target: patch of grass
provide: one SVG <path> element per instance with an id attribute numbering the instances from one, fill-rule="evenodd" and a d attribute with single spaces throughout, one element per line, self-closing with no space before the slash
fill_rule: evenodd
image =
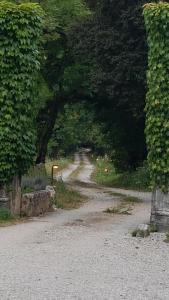
<path id="1" fill-rule="evenodd" d="M 111 192 L 107 191 L 104 193 L 108 193 L 110 195 L 120 197 L 124 197 L 124 195 L 120 193 L 115 192 Z"/>
<path id="2" fill-rule="evenodd" d="M 158 231 L 157 225 L 155 224 L 151 224 L 149 225 L 147 230 L 142 230 L 138 228 L 132 231 L 134 232 L 131 233 L 133 237 L 140 237 L 144 238 L 150 235 L 150 233 L 153 233 Z M 169 233 L 168 235 L 168 243 L 169 241 Z"/>
<path id="3" fill-rule="evenodd" d="M 150 223 L 149 228 L 150 233 L 158 232 L 158 226 L 155 224 L 151 224 Z"/>
<path id="4" fill-rule="evenodd" d="M 99 158 L 99 159 L 95 161 L 95 170 L 92 176 L 93 180 L 102 185 L 118 188 L 122 188 L 129 189 L 144 191 L 150 191 L 150 176 L 147 167 L 145 163 L 142 167 L 138 167 L 136 171 L 121 173 L 118 174 L 115 169 L 112 162 L 111 162 L 107 159 L 103 158 Z"/>
<path id="5" fill-rule="evenodd" d="M 134 229 L 132 233 L 131 233 L 133 237 L 140 237 L 144 238 L 149 236 L 150 235 L 150 231 L 148 230 L 145 231 L 140 229 L 135 229 L 135 231 Z"/>
<path id="6" fill-rule="evenodd" d="M 136 197 L 130 196 L 124 196 L 123 200 L 127 203 L 129 203 L 133 204 L 141 202 L 141 200 Z"/>
<path id="7" fill-rule="evenodd" d="M 104 212 L 106 213 L 113 214 L 120 214 L 131 215 L 131 211 L 132 211 L 134 205 L 139 202 L 142 201 L 135 197 L 127 196 L 126 196 L 122 194 L 118 193 L 110 193 L 114 196 L 122 197 L 121 198 L 122 202 L 118 205 L 115 207 L 106 209 Z"/>
<path id="8" fill-rule="evenodd" d="M 132 207 L 130 206 L 125 206 L 123 203 L 115 207 L 106 209 L 104 212 L 106 213 L 113 214 L 120 214 L 127 215 L 131 215 Z"/>
<path id="9" fill-rule="evenodd" d="M 112 182 L 115 180 L 117 175 L 116 174 L 115 169 L 112 164 L 112 163 L 107 160 L 106 160 L 103 158 L 97 158 L 99 159 L 95 161 L 95 169 L 92 175 L 92 179 L 98 183 L 99 184 L 108 186 L 112 186 Z"/>
<path id="10" fill-rule="evenodd" d="M 3 227 L 11 225 L 17 224 L 23 221 L 23 219 L 15 217 L 13 217 L 13 216 L 10 211 L 11 210 L 9 210 L 5 208 L 0 208 L 0 227 Z"/>
<path id="11" fill-rule="evenodd" d="M 165 243 L 169 243 L 169 232 L 166 233 L 166 238 L 164 240 Z"/>
<path id="12" fill-rule="evenodd" d="M 120 207 L 116 206 L 118 207 L 108 208 L 103 212 L 110 214 L 126 215 L 131 215 L 131 209 L 128 207 L 123 208 L 125 207 Z"/>
<path id="13" fill-rule="evenodd" d="M 8 209 L 4 208 L 0 208 L 0 222 L 3 222 L 8 221 L 13 219 L 13 217 L 11 213 Z"/>
<path id="14" fill-rule="evenodd" d="M 84 203 L 87 198 L 71 188 L 64 183 L 62 182 L 56 181 L 55 184 L 56 195 L 54 200 L 54 204 L 55 204 L 57 208 L 68 209 L 74 209 L 80 207 L 80 205 Z"/>

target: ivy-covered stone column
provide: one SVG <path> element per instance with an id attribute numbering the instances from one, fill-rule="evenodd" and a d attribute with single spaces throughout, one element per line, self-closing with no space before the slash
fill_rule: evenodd
<path id="1" fill-rule="evenodd" d="M 18 186 L 21 177 L 28 169 L 32 163 L 35 155 L 35 135 L 34 130 L 35 108 L 37 104 L 35 102 L 34 92 L 36 84 L 37 72 L 40 66 L 39 61 L 39 41 L 42 29 L 42 17 L 43 13 L 39 5 L 31 3 L 18 5 L 6 2 L 0 2 L 0 189 L 5 186 L 8 186 L 15 182 L 14 187 Z M 14 214 L 19 214 L 20 204 L 15 202 L 21 201 L 17 190 L 12 194 L 17 196 L 13 200 L 12 209 Z"/>
<path id="2" fill-rule="evenodd" d="M 147 75 L 148 89 L 146 103 L 146 133 L 148 152 L 148 161 L 151 174 L 152 186 L 154 190 L 153 194 L 152 203 L 151 222 L 155 223 L 161 227 L 169 228 L 169 148 L 169 4 L 164 2 L 157 3 L 152 3 L 144 5 L 144 14 L 149 50 L 148 70 Z"/>

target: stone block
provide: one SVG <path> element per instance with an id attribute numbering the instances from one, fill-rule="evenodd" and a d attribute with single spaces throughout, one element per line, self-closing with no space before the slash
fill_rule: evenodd
<path id="1" fill-rule="evenodd" d="M 21 206 L 21 215 L 30 217 L 42 215 L 50 210 L 52 206 L 52 199 L 50 191 L 44 190 L 36 192 L 24 194 L 22 197 Z"/>
<path id="2" fill-rule="evenodd" d="M 46 186 L 46 191 L 50 192 L 51 197 L 54 198 L 56 193 L 54 187 L 52 186 L 48 186 L 50 185 Z"/>

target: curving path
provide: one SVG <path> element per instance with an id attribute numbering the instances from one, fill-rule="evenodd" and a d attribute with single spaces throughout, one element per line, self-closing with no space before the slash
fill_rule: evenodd
<path id="1" fill-rule="evenodd" d="M 169 246 L 163 240 L 163 234 L 153 234 L 146 239 L 132 238 L 130 233 L 138 224 L 149 221 L 150 207 L 149 194 L 137 194 L 143 201 L 136 205 L 131 215 L 107 215 L 102 211 L 111 206 L 116 205 L 121 201 L 120 197 L 113 196 L 112 192 L 117 190 L 101 187 L 89 180 L 93 168 L 85 154 L 76 154 L 75 163 L 62 173 L 63 180 L 89 197 L 89 201 L 78 209 L 70 211 L 59 210 L 42 218 L 35 218 L 32 222 L 0 229 L 0 300 L 98 300 L 118 300 L 122 299 L 135 300 L 169 300 L 169 287 L 168 283 L 169 273 Z M 122 190 L 121 192 L 132 194 L 136 192 Z M 79 168 L 82 160 L 84 166 Z M 75 175 L 69 176 L 76 170 Z"/>

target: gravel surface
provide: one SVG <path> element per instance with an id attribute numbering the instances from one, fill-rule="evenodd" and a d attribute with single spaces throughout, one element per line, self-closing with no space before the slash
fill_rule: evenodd
<path id="1" fill-rule="evenodd" d="M 155 233 L 147 238 L 132 238 L 130 233 L 138 224 L 148 222 L 150 213 L 150 202 L 147 195 L 140 203 L 135 205 L 131 215 L 108 215 L 102 212 L 105 208 L 116 205 L 121 201 L 119 197 L 110 194 L 111 189 L 101 187 L 91 183 L 89 178 L 93 168 L 86 157 L 82 156 L 85 164 L 83 169 L 77 176 L 76 181 L 82 181 L 86 185 L 74 183 L 75 188 L 89 197 L 89 201 L 81 208 L 70 211 L 59 210 L 42 218 L 37 218 L 27 223 L 0 229 L 0 300 L 67 300 L 71 299 L 84 300 L 118 300 L 122 299 L 135 300 L 169 300 L 169 245 L 163 242 L 164 234 Z M 71 170 L 78 166 L 81 158 L 76 154 L 76 165 Z M 64 181 L 68 180 L 68 175 L 63 172 Z"/>

